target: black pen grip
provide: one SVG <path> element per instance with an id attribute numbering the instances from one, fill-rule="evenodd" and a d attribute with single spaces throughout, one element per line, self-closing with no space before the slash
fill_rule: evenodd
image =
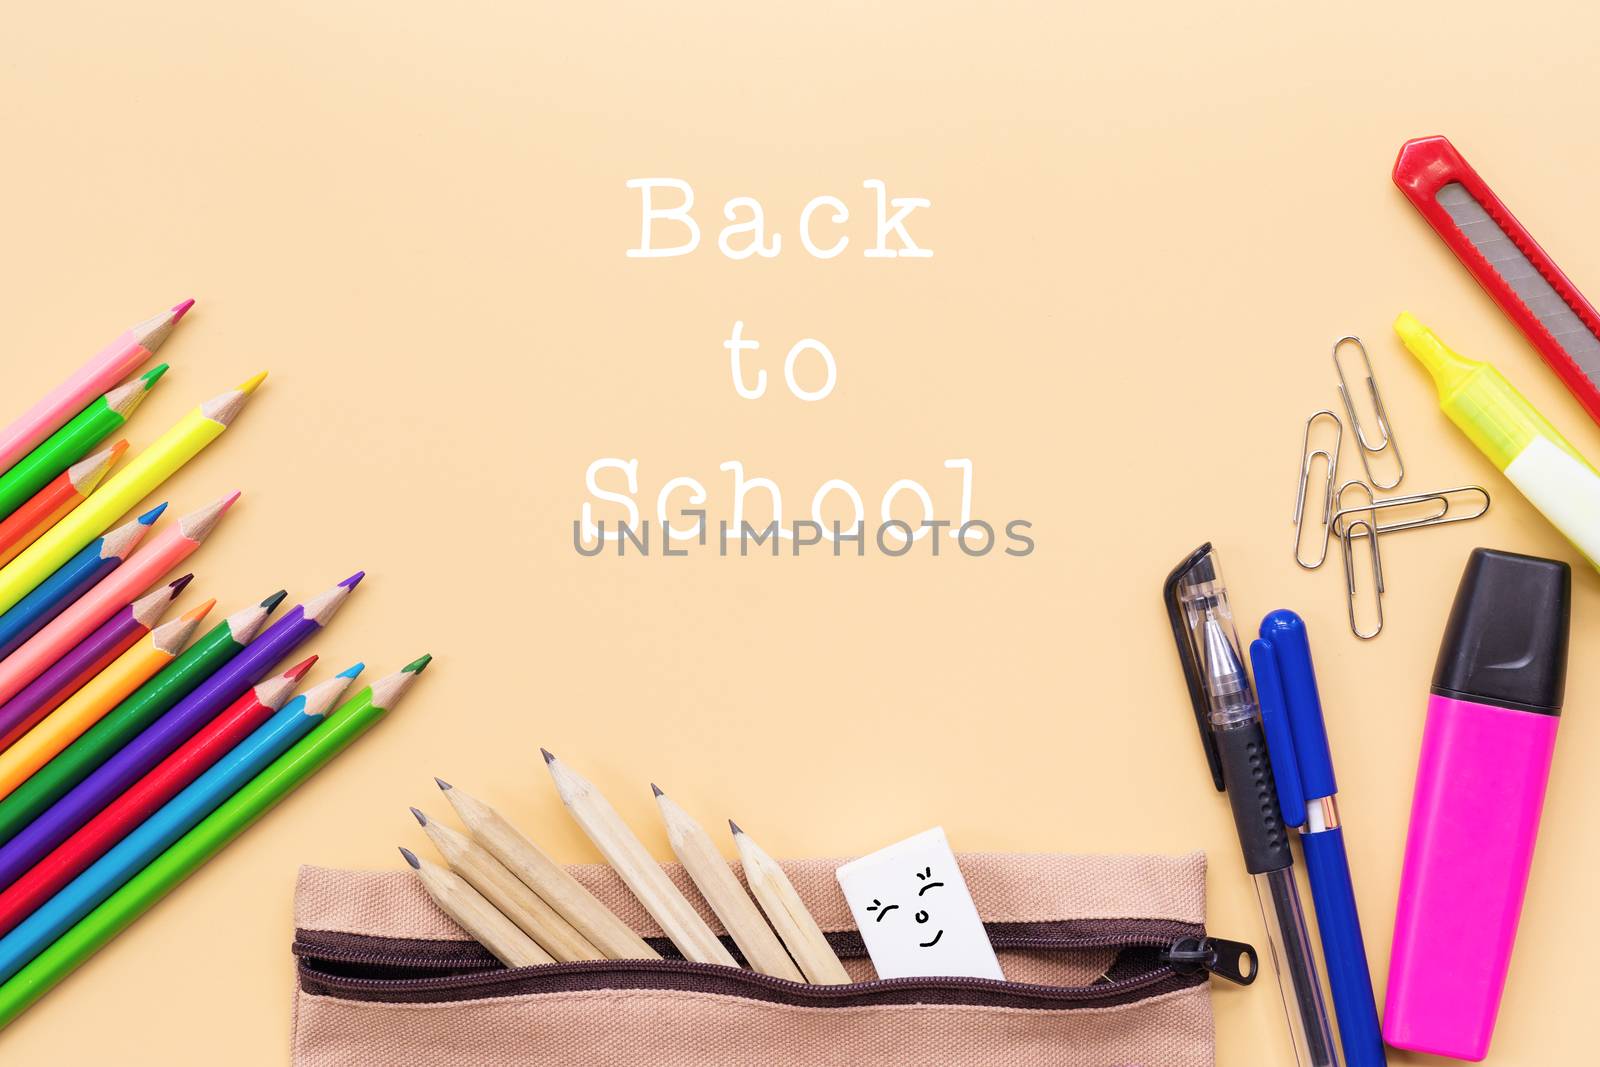
<path id="1" fill-rule="evenodd" d="M 1263 730 L 1258 720 L 1249 724 L 1215 731 L 1228 796 L 1232 809 L 1247 871 L 1253 875 L 1286 868 L 1292 866 L 1292 854 L 1279 805 Z"/>

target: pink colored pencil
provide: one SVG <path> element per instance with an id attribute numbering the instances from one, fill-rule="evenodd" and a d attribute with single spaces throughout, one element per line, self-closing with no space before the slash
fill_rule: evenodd
<path id="1" fill-rule="evenodd" d="M 101 394 L 109 390 L 145 362 L 163 343 L 195 301 L 187 300 L 126 330 L 95 356 L 8 426 L 0 431 L 0 473 L 8 469 Z"/>
<path id="2" fill-rule="evenodd" d="M 237 491 L 205 507 L 182 517 L 155 535 L 115 571 L 69 607 L 4 660 L 0 660 L 0 702 L 9 701 L 94 630 L 195 551 L 241 494 Z"/>

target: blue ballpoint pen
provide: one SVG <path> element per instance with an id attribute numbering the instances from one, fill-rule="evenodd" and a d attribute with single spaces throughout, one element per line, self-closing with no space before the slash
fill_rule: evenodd
<path id="1" fill-rule="evenodd" d="M 1387 1063 L 1336 799 L 1337 785 L 1304 621 L 1294 612 L 1280 609 L 1265 616 L 1260 627 L 1261 636 L 1250 648 L 1265 733 L 1280 805 L 1286 824 L 1299 827 L 1337 1020 L 1347 1067 L 1381 1067 Z"/>

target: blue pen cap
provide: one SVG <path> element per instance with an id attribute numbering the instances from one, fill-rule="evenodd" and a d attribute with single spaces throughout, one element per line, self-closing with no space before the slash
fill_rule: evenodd
<path id="1" fill-rule="evenodd" d="M 1337 790 L 1329 743 L 1304 620 L 1292 611 L 1280 609 L 1268 614 L 1261 623 L 1260 635 L 1271 646 L 1281 682 L 1304 797 L 1315 799 L 1336 794 Z"/>
<path id="2" fill-rule="evenodd" d="M 1285 825 L 1293 827 L 1304 825 L 1308 817 L 1287 710 L 1287 704 L 1273 648 L 1269 642 L 1259 639 L 1251 643 L 1250 654 L 1255 677 L 1259 708 L 1279 804 Z"/>

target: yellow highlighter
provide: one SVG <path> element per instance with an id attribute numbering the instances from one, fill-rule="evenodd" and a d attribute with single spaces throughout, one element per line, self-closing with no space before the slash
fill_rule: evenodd
<path id="1" fill-rule="evenodd" d="M 1401 313 L 1394 328 L 1408 349 L 1433 375 L 1444 412 L 1550 522 L 1580 550 L 1591 565 L 1600 570 L 1600 474 L 1493 365 L 1459 356 L 1410 313 Z"/>

